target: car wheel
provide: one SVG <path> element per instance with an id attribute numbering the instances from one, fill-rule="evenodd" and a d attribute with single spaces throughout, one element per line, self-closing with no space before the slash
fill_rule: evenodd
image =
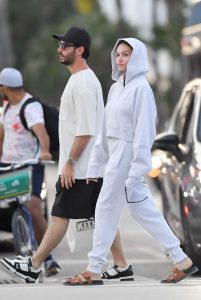
<path id="1" fill-rule="evenodd" d="M 185 214 L 183 204 L 183 202 L 181 207 L 182 211 L 182 220 L 184 236 L 184 245 L 183 245 L 185 253 L 191 258 L 195 266 L 196 265 L 199 269 L 200 271 L 197 273 L 195 274 L 201 274 L 201 256 L 195 252 L 193 245 L 192 239 L 190 233 L 189 227 L 188 220 Z"/>

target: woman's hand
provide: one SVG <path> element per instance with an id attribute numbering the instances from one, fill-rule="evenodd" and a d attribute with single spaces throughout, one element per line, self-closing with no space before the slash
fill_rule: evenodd
<path id="1" fill-rule="evenodd" d="M 98 178 L 87 178 L 86 181 L 87 185 L 88 184 L 91 182 L 98 182 Z"/>

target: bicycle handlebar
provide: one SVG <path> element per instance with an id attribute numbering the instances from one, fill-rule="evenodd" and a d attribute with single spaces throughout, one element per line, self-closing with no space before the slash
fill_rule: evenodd
<path id="1" fill-rule="evenodd" d="M 20 162 L 20 165 L 25 165 L 23 164 L 28 165 L 33 165 L 38 163 L 49 164 L 55 164 L 55 161 L 51 160 L 47 160 L 33 159 L 29 159 L 25 161 L 24 160 L 21 164 Z"/>
<path id="2" fill-rule="evenodd" d="M 0 171 L 1 171 L 5 172 L 19 169 L 29 167 L 31 165 L 38 164 L 36 163 L 49 164 L 55 164 L 55 161 L 51 160 L 44 160 L 34 159 L 30 159 L 32 160 L 28 160 L 21 162 L 23 163 L 14 164 L 12 163 L 7 166 L 3 166 L 1 167 L 0 165 Z"/>

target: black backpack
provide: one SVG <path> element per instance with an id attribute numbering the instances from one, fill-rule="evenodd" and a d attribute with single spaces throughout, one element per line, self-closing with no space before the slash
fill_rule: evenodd
<path id="1" fill-rule="evenodd" d="M 58 159 L 59 147 L 58 124 L 59 117 L 59 113 L 58 109 L 54 107 L 44 103 L 38 98 L 34 97 L 27 99 L 23 104 L 20 110 L 19 114 L 21 121 L 23 125 L 26 130 L 30 130 L 27 125 L 27 123 L 25 117 L 24 112 L 27 105 L 34 102 L 38 102 L 41 104 L 43 108 L 45 125 L 50 141 L 50 153 L 52 154 L 54 159 Z M 4 115 L 5 114 L 9 106 L 9 102 L 5 109 Z M 34 134 L 32 130 L 31 132 Z"/>

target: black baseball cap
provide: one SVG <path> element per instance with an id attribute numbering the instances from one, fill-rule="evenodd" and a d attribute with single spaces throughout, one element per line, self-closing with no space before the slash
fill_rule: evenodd
<path id="1" fill-rule="evenodd" d="M 89 50 L 90 48 L 91 43 L 91 39 L 89 34 L 84 28 L 80 27 L 71 27 L 69 30 L 62 35 L 54 34 L 53 35 L 54 38 L 65 42 L 68 43 L 72 43 L 81 46 L 85 46 L 83 47 Z"/>

